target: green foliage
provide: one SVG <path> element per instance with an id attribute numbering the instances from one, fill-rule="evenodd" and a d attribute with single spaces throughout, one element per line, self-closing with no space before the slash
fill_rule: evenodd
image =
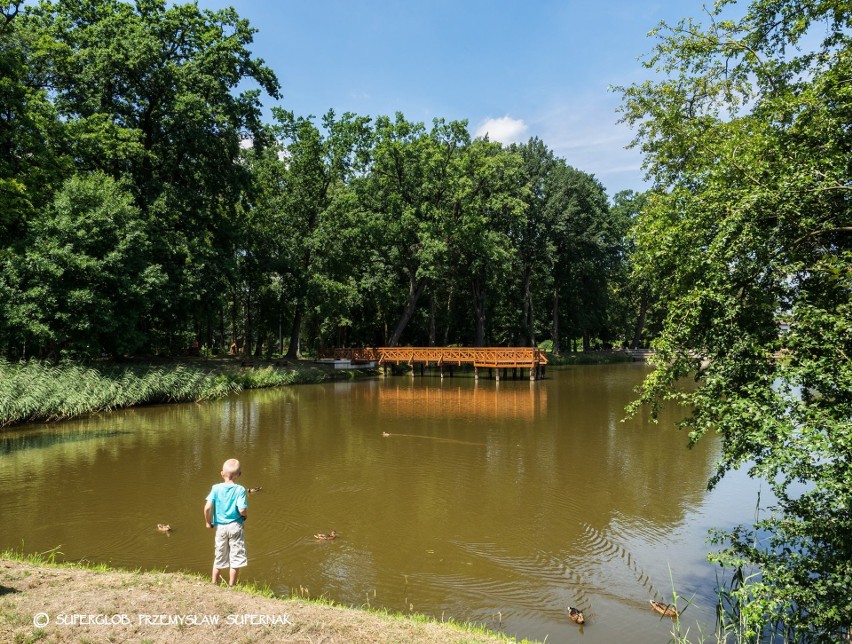
<path id="1" fill-rule="evenodd" d="M 245 369 L 237 371 L 231 371 L 227 375 L 229 381 L 242 389 L 249 389 L 264 388 L 296 384 L 312 384 L 327 381 L 327 373 L 319 368 L 310 368 L 286 371 L 273 367 Z"/>
<path id="2" fill-rule="evenodd" d="M 219 311 L 221 296 L 235 260 L 235 210 L 249 175 L 239 160 L 240 140 L 251 136 L 262 147 L 266 134 L 260 123 L 259 90 L 236 91 L 243 81 L 253 80 L 270 95 L 277 96 L 278 85 L 273 73 L 247 51 L 254 31 L 231 9 L 212 12 L 190 4 L 168 6 L 164 0 L 154 0 L 133 4 L 117 0 L 55 1 L 32 6 L 15 19 L 17 33 L 22 43 L 36 43 L 21 49 L 21 61 L 35 86 L 43 87 L 58 120 L 53 127 L 61 132 L 61 144 L 69 150 L 77 174 L 96 171 L 125 182 L 142 219 L 148 223 L 150 265 L 163 273 L 145 339 L 152 348 L 180 347 L 188 321 L 208 319 Z M 20 182 L 31 179 L 24 169 Z"/>
<path id="3" fill-rule="evenodd" d="M 389 276 L 398 287 L 388 298 L 394 309 L 394 330 L 387 342 L 392 346 L 398 344 L 428 284 L 444 278 L 448 267 L 449 237 L 447 227 L 450 223 L 455 183 L 463 181 L 461 169 L 463 151 L 469 146 L 470 137 L 465 123 L 436 120 L 429 132 L 422 123 L 411 123 L 398 113 L 393 120 L 385 116 L 376 119 L 371 157 L 371 173 L 357 186 L 361 201 L 374 216 L 376 251 L 374 256 L 378 271 Z"/>
<path id="4" fill-rule="evenodd" d="M 68 180 L 53 204 L 32 221 L 30 237 L 22 257 L 14 256 L 8 263 L 8 274 L 19 292 L 10 304 L 9 318 L 19 336 L 33 346 L 52 346 L 54 353 L 75 356 L 91 356 L 103 351 L 114 353 L 132 352 L 140 347 L 145 339 L 139 330 L 141 320 L 151 308 L 151 293 L 164 281 L 159 267 L 150 263 L 147 224 L 141 217 L 126 186 L 98 172 Z"/>
<path id="5" fill-rule="evenodd" d="M 146 404 L 205 400 L 221 397 L 239 390 L 321 382 L 328 379 L 328 373 L 318 368 L 302 368 L 287 370 L 274 367 L 245 368 L 206 366 L 189 364 L 137 365 L 95 364 L 91 366 L 74 363 L 51 364 L 34 360 L 16 363 L 0 360 L 0 427 L 25 422 L 61 420 L 81 415 Z"/>
<path id="6" fill-rule="evenodd" d="M 299 356 L 303 337 L 308 351 L 329 345 L 374 345 L 408 343 L 531 344 L 550 333 L 559 346 L 559 334 L 610 341 L 626 327 L 624 220 L 611 215 L 602 185 L 552 154 L 540 139 L 509 148 L 487 140 L 472 140 L 466 121 L 435 120 L 430 128 L 402 116 L 371 118 L 330 112 L 318 120 L 273 107 L 274 123 L 262 123 L 260 93 L 279 98 L 276 75 L 249 52 L 254 30 L 230 8 L 216 11 L 158 0 L 46 0 L 38 3 L 4 3 L 0 35 L 0 353 L 14 359 L 218 351 L 234 342 L 244 354 L 283 353 Z"/>
<path id="7" fill-rule="evenodd" d="M 197 368 L 180 365 L 173 367 L 121 367 L 117 366 L 89 367 L 77 364 L 52 365 L 36 361 L 13 363 L 2 361 L 0 365 L 0 426 L 36 420 L 58 420 L 94 412 L 105 411 L 142 404 L 199 400 L 219 397 L 240 388 L 237 383 L 222 373 L 213 373 Z"/>
<path id="8" fill-rule="evenodd" d="M 852 108 L 852 14 L 840 3 L 820 0 L 782 1 L 754 0 L 741 20 L 726 19 L 727 2 L 717 3 L 707 27 L 690 20 L 657 29 L 659 43 L 648 65 L 666 74 L 665 80 L 625 89 L 625 119 L 638 126 L 637 144 L 646 152 L 646 167 L 657 185 L 639 219 L 636 235 L 638 271 L 647 276 L 668 311 L 657 343 L 657 369 L 647 381 L 641 398 L 654 408 L 664 398 L 676 399 L 693 412 L 685 424 L 693 441 L 712 430 L 722 435 L 723 451 L 713 483 L 733 468 L 743 467 L 767 481 L 779 502 L 754 525 L 716 536 L 721 549 L 713 558 L 734 569 L 756 571 L 732 593 L 742 619 L 741 637 L 756 641 L 772 632 L 792 633 L 796 641 L 837 642 L 852 625 L 852 603 L 847 592 L 852 578 L 852 361 L 852 262 L 849 190 Z M 694 373 L 699 387 L 686 392 L 675 389 L 676 381 Z"/>

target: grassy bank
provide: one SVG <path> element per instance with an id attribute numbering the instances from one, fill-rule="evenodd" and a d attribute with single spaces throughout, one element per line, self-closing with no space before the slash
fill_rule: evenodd
<path id="1" fill-rule="evenodd" d="M 283 366 L 265 365 L 242 367 L 240 362 L 232 360 L 188 360 L 161 364 L 123 364 L 107 363 L 90 366 L 75 364 L 54 365 L 33 361 L 22 363 L 0 362 L 0 427 L 26 422 L 63 420 L 84 414 L 146 404 L 194 401 L 216 398 L 244 389 L 319 382 L 333 378 L 334 374 L 328 370 L 301 363 Z"/>
<path id="2" fill-rule="evenodd" d="M 547 353 L 548 367 L 572 365 L 588 365 L 607 364 L 626 363 L 633 362 L 633 358 L 629 355 L 621 351 L 607 352 L 602 351 L 600 352 L 590 352 L 564 353 L 557 355 L 551 353 Z"/>
<path id="3" fill-rule="evenodd" d="M 15 642 L 149 641 L 209 642 L 214 640 L 264 642 L 297 641 L 388 642 L 436 643 L 441 642 L 512 642 L 516 640 L 492 633 L 477 625 L 452 621 L 437 621 L 418 615 L 403 615 L 369 609 L 355 609 L 302 598 L 276 598 L 268 588 L 246 585 L 232 589 L 214 586 L 206 579 L 190 574 L 117 570 L 101 565 L 55 564 L 43 557 L 26 557 L 9 551 L 0 553 L 0 641 Z M 165 623 L 184 617 L 184 623 Z"/>

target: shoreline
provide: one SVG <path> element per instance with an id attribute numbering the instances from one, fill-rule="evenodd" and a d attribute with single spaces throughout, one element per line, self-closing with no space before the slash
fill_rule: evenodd
<path id="1" fill-rule="evenodd" d="M 34 361 L 23 363 L 12 363 L 0 360 L 0 432 L 29 423 L 48 423 L 127 408 L 155 404 L 193 402 L 218 398 L 247 389 L 256 389 L 298 384 L 312 384 L 373 376 L 362 370 L 341 372 L 307 361 L 288 362 L 224 357 L 220 358 L 189 358 L 162 360 L 133 360 L 124 362 L 68 363 L 56 365 Z"/>
<path id="2" fill-rule="evenodd" d="M 69 363 L 55 365 L 36 361 L 17 363 L 0 360 L 0 432 L 29 423 L 48 423 L 76 418 L 87 415 L 153 404 L 193 402 L 218 398 L 244 390 L 303 384 L 314 384 L 350 379 L 362 379 L 379 376 L 378 371 L 360 369 L 341 371 L 310 361 L 261 360 L 234 356 L 224 356 L 215 358 L 145 359 L 122 361 L 96 362 L 91 364 Z M 630 357 L 616 352 L 587 353 L 548 355 L 548 368 L 557 369 L 570 366 L 608 364 L 633 362 Z"/>
<path id="3" fill-rule="evenodd" d="M 200 576 L 182 572 L 154 572 L 121 570 L 98 564 L 56 563 L 40 555 L 28 556 L 8 551 L 0 553 L 0 640 L 67 642 L 90 641 L 159 641 L 206 642 L 220 638 L 236 641 L 268 642 L 293 641 L 337 641 L 356 642 L 401 641 L 426 644 L 442 642 L 527 642 L 489 631 L 480 625 L 453 621 L 441 621 L 417 614 L 408 615 L 368 608 L 347 607 L 322 600 L 276 597 L 270 590 L 247 583 L 231 588 L 216 586 Z"/>

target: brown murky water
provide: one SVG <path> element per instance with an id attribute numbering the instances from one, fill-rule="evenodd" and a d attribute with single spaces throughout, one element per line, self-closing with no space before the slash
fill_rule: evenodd
<path id="1" fill-rule="evenodd" d="M 705 562 L 707 528 L 750 520 L 757 486 L 736 476 L 711 493 L 705 490 L 719 447 L 713 436 L 691 451 L 668 415 L 657 426 L 640 419 L 622 424 L 623 408 L 648 368 L 638 364 L 549 370 L 547 380 L 537 382 L 403 377 L 249 392 L 211 403 L 151 407 L 0 434 L 0 512 L 5 524 L 0 547 L 39 553 L 58 546 L 63 558 L 123 566 L 207 572 L 212 562 L 212 532 L 205 530 L 201 511 L 204 498 L 227 457 L 239 457 L 243 465 L 242 485 L 264 487 L 250 498 L 246 531 L 250 562 L 243 577 L 267 583 L 279 592 L 305 592 L 342 602 L 479 622 L 508 634 L 556 642 L 667 642 L 672 623 L 650 613 L 647 600 L 671 598 L 672 578 L 679 592 L 694 599 L 684 623 L 712 629 L 715 569 Z M 581 629 L 565 618 L 568 604 L 584 609 L 588 623 Z M 335 529 L 342 536 L 334 542 L 318 542 L 311 535 Z M 158 533 L 157 523 L 172 524 L 172 534 Z"/>

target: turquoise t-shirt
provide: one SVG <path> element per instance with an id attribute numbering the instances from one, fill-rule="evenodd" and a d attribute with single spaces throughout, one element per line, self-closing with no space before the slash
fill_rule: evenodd
<path id="1" fill-rule="evenodd" d="M 213 525 L 221 525 L 236 522 L 244 523 L 244 519 L 239 511 L 247 508 L 247 494 L 245 488 L 239 484 L 222 482 L 214 485 L 205 500 L 213 502 Z"/>

